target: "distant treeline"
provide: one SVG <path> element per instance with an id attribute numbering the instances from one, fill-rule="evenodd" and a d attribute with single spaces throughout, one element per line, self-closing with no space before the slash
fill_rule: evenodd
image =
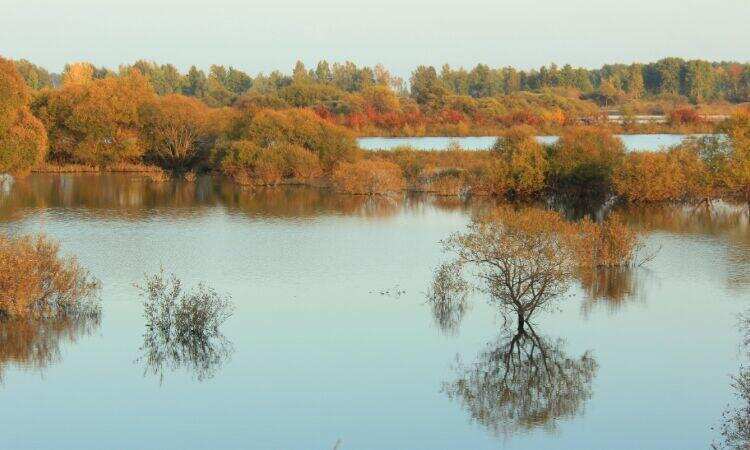
<path id="1" fill-rule="evenodd" d="M 100 78 L 122 74 L 135 68 L 147 77 L 158 94 L 179 93 L 200 98 L 212 106 L 229 105 L 241 95 L 249 91 L 277 95 L 295 106 L 312 106 L 314 100 L 333 100 L 345 93 L 360 93 L 370 86 L 390 86 L 398 95 L 410 95 L 419 105 L 435 101 L 448 94 L 467 96 L 477 99 L 528 91 L 535 92 L 550 88 L 573 88 L 585 95 L 611 101 L 624 96 L 635 98 L 662 96 L 683 96 L 694 103 L 721 100 L 738 103 L 750 101 L 750 64 L 735 62 L 718 62 L 665 58 L 653 63 L 607 64 L 598 69 L 575 68 L 568 64 L 560 67 L 555 64 L 526 71 L 510 67 L 493 67 L 480 63 L 470 70 L 443 65 L 440 69 L 430 66 L 419 66 L 411 74 L 408 85 L 381 65 L 360 67 L 351 62 L 331 64 L 323 59 L 311 70 L 298 61 L 290 75 L 278 71 L 253 76 L 230 66 L 212 65 L 208 74 L 193 65 L 185 75 L 172 65 L 141 60 L 131 65 L 121 65 L 116 71 L 83 63 L 67 64 L 62 74 L 54 74 L 25 60 L 15 62 L 19 71 L 32 89 L 58 86 L 67 79 L 85 76 Z M 285 87 L 302 84 L 329 87 L 307 92 L 285 92 Z"/>
<path id="2" fill-rule="evenodd" d="M 750 98 L 750 65 L 730 62 L 715 63 L 697 60 L 687 61 L 676 58 L 667 58 L 651 64 L 607 65 L 595 70 L 552 65 L 535 70 L 525 71 L 508 67 L 494 68 L 481 64 L 469 70 L 444 66 L 439 70 L 429 66 L 419 66 L 412 73 L 408 83 L 381 66 L 360 67 L 350 62 L 330 64 L 322 60 L 311 70 L 299 61 L 289 75 L 278 71 L 252 76 L 236 68 L 212 65 L 208 73 L 193 66 L 184 75 L 173 65 L 142 61 L 113 70 L 84 63 L 67 64 L 62 74 L 54 74 L 25 60 L 16 61 L 15 65 L 28 86 L 35 92 L 90 80 L 122 77 L 136 71 L 145 76 L 155 93 L 160 96 L 176 94 L 197 98 L 209 107 L 309 108 L 328 121 L 347 127 L 362 135 L 446 135 L 497 134 L 499 130 L 518 124 L 530 125 L 545 133 L 556 133 L 559 127 L 584 123 L 589 124 L 605 120 L 601 107 L 616 107 L 625 117 L 624 126 L 635 130 L 635 113 L 668 115 L 668 126 L 641 131 L 688 131 L 674 126 L 692 126 L 691 131 L 707 131 L 698 125 L 705 114 L 730 112 L 732 103 L 744 102 Z M 718 102 L 725 105 L 698 111 L 695 106 Z"/>

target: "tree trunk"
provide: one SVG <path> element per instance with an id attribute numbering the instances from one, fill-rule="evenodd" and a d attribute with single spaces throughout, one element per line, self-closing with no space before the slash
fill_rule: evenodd
<path id="1" fill-rule="evenodd" d="M 522 312 L 518 312 L 518 330 L 517 328 L 518 333 L 523 333 L 524 331 L 525 320 L 524 316 Z"/>

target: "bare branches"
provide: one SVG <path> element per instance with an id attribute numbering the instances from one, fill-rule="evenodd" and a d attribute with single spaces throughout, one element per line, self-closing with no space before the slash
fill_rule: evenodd
<path id="1" fill-rule="evenodd" d="M 146 330 L 140 359 L 145 365 L 145 371 L 158 376 L 163 382 L 164 371 L 184 368 L 192 372 L 198 380 L 211 379 L 233 352 L 231 344 L 220 331 L 220 327 L 232 314 L 233 306 L 229 298 L 222 297 L 213 290 L 201 284 L 196 289 L 184 292 L 181 281 L 173 275 L 167 278 L 163 271 L 147 278 L 145 286 L 140 287 L 144 298 L 144 315 L 146 319 Z"/>

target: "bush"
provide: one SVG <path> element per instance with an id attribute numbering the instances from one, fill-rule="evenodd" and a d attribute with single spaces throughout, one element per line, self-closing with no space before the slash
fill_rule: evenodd
<path id="1" fill-rule="evenodd" d="M 628 154 L 624 161 L 615 171 L 612 182 L 615 193 L 632 202 L 648 202 L 679 201 L 708 195 L 709 189 L 706 183 L 708 176 L 705 166 L 695 153 L 682 149 L 677 149 L 667 152 L 641 152 Z"/>
<path id="2" fill-rule="evenodd" d="M 29 95 L 27 86 L 12 61 L 0 57 L 0 137 L 16 122 L 19 111 L 27 105 Z"/>
<path id="3" fill-rule="evenodd" d="M 334 170 L 332 176 L 333 185 L 338 191 L 353 194 L 362 194 L 367 195 L 395 193 L 405 188 L 405 184 L 400 167 L 394 163 L 380 159 L 363 159 L 353 163 L 341 162 Z"/>
<path id="4" fill-rule="evenodd" d="M 617 214 L 612 214 L 601 223 L 595 223 L 588 219 L 570 225 L 568 241 L 577 256 L 578 266 L 585 269 L 589 268 L 616 267 L 627 267 L 633 265 L 638 251 L 641 247 L 638 233 L 628 227 Z"/>
<path id="5" fill-rule="evenodd" d="M 210 378 L 232 354 L 231 343 L 221 334 L 220 327 L 233 313 L 233 305 L 230 298 L 221 296 L 215 291 L 200 284 L 196 289 L 184 291 L 180 280 L 173 275 L 166 277 L 162 271 L 154 276 L 147 277 L 145 286 L 141 287 L 146 325 L 141 360 L 145 363 L 147 372 L 151 372 L 163 378 L 164 369 L 187 368 L 193 372 L 199 380 Z"/>
<path id="6" fill-rule="evenodd" d="M 668 118 L 668 122 L 673 125 L 685 125 L 698 124 L 703 122 L 702 118 L 695 109 L 689 108 L 679 108 L 670 112 Z"/>
<path id="7" fill-rule="evenodd" d="M 546 174 L 548 165 L 543 147 L 536 139 L 533 128 L 525 126 L 512 127 L 502 136 L 498 138 L 492 148 L 492 153 L 499 158 L 504 167 L 500 170 L 505 179 L 504 186 L 498 189 L 496 193 L 527 198 L 536 195 L 546 187 Z"/>
<path id="8" fill-rule="evenodd" d="M 221 169 L 241 184 L 272 185 L 277 184 L 285 180 L 309 180 L 322 176 L 322 170 L 319 160 L 315 154 L 297 145 L 286 143 L 279 143 L 266 147 L 259 146 L 256 142 L 244 140 L 222 144 L 219 149 L 220 155 L 218 156 Z"/>
<path id="9" fill-rule="evenodd" d="M 92 300 L 100 284 L 91 278 L 86 270 L 79 266 L 75 259 L 59 257 L 59 245 L 44 237 L 10 237 L 0 236 L 0 312 L 0 316 L 40 319 L 85 315 L 99 316 L 99 305 Z"/>
<path id="10" fill-rule="evenodd" d="M 330 169 L 340 161 L 352 162 L 357 154 L 357 146 L 353 135 L 346 129 L 326 122 L 310 110 L 291 109 L 282 111 L 263 110 L 254 115 L 249 122 L 241 126 L 239 132 L 240 138 L 253 141 L 262 147 L 283 143 L 293 144 L 304 148 L 316 154 L 324 168 Z"/>
<path id="11" fill-rule="evenodd" d="M 611 134 L 608 130 L 594 127 L 579 127 L 565 131 L 553 147 L 550 162 L 550 170 L 555 183 L 563 187 L 585 190 L 589 192 L 596 191 L 603 191 L 609 188 L 613 172 L 623 159 L 625 154 L 624 146 L 621 140 Z"/>

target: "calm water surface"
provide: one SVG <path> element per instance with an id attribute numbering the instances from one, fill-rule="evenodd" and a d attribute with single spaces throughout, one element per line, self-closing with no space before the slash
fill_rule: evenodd
<path id="1" fill-rule="evenodd" d="M 530 418 L 486 400 L 504 395 L 493 391 L 492 351 L 509 343 L 500 319 L 479 295 L 458 327 L 442 330 L 425 298 L 434 268 L 444 259 L 438 241 L 466 225 L 472 211 L 490 205 L 427 197 L 390 200 L 338 195 L 302 188 L 247 191 L 215 180 L 156 184 L 138 176 L 96 175 L 34 175 L 0 191 L 0 228 L 15 233 L 44 232 L 60 241 L 64 252 L 74 255 L 102 281 L 103 320 L 84 329 L 65 326 L 43 331 L 44 337 L 28 343 L 29 333 L 3 328 L 4 351 L 0 350 L 0 449 L 200 449 L 207 448 L 338 449 L 557 449 L 572 448 L 643 449 L 706 449 L 717 438 L 723 410 L 735 400 L 730 378 L 747 361 L 737 317 L 750 306 L 750 233 L 746 211 L 723 204 L 714 210 L 671 207 L 622 211 L 629 223 L 646 233 L 648 246 L 662 249 L 646 267 L 612 277 L 595 277 L 576 287 L 556 312 L 538 317 L 533 327 L 549 355 L 571 371 L 590 364 L 567 381 L 578 387 L 577 394 L 539 407 L 540 413 Z M 179 367 L 165 369 L 163 379 L 151 374 L 139 359 L 145 325 L 136 283 L 163 267 L 190 285 L 202 282 L 232 296 L 237 309 L 223 331 L 233 350 L 202 372 Z M 478 379 L 467 368 L 487 371 Z"/>
<path id="2" fill-rule="evenodd" d="M 443 150 L 448 148 L 451 143 L 456 142 L 464 149 L 473 150 L 485 150 L 491 148 L 497 138 L 496 136 L 476 136 L 472 137 L 406 137 L 402 138 L 376 137 L 366 137 L 358 139 L 360 147 L 369 150 L 389 150 L 401 146 L 410 146 L 419 150 Z M 680 144 L 685 139 L 692 136 L 698 137 L 703 135 L 661 134 L 633 134 L 629 135 L 619 135 L 628 151 L 656 150 L 663 149 Z M 557 141 L 557 136 L 538 136 L 538 141 L 549 144 Z"/>

